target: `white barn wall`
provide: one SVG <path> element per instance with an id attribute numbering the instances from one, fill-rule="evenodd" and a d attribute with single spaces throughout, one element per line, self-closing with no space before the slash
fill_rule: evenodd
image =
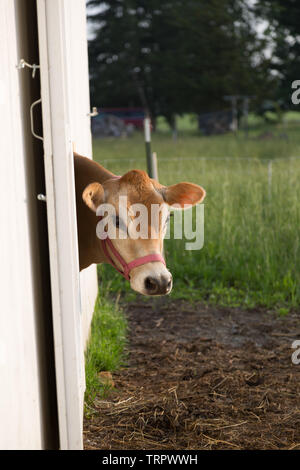
<path id="1" fill-rule="evenodd" d="M 1 0 L 0 31 L 0 125 L 1 129 L 0 148 L 0 218 L 1 222 L 0 239 L 1 258 L 0 265 L 1 304 L 0 321 L 0 449 L 39 449 L 44 447 L 43 403 L 41 393 L 41 372 L 39 364 L 40 351 L 37 324 L 38 311 L 35 298 L 34 265 L 31 248 L 31 231 L 29 211 L 30 188 L 27 183 L 25 170 L 26 146 L 23 136 L 23 118 L 21 106 L 22 86 L 16 66 L 19 59 L 17 50 L 18 44 L 23 39 L 16 25 L 19 3 L 9 0 Z"/>
<path id="2" fill-rule="evenodd" d="M 79 449 L 82 445 L 83 398 L 85 385 L 84 368 L 84 349 L 97 293 L 96 267 L 92 267 L 81 276 L 81 288 L 80 283 L 78 256 L 72 142 L 77 151 L 90 156 L 91 150 L 90 120 L 85 9 L 84 0 L 38 0 L 38 20 L 43 128 L 50 258 L 53 314 L 54 340 L 59 423 L 61 449 Z M 81 289 L 81 296 L 79 306 L 79 293 Z"/>
<path id="3" fill-rule="evenodd" d="M 44 261 L 41 257 L 47 257 L 49 253 L 41 252 L 35 238 L 39 222 L 35 208 L 36 192 L 33 159 L 44 155 L 31 155 L 32 139 L 29 130 L 29 109 L 26 102 L 30 100 L 24 76 L 31 77 L 31 70 L 17 70 L 16 65 L 21 58 L 31 62 L 31 50 L 26 50 L 26 28 L 21 29 L 27 15 L 27 29 L 33 27 L 30 9 L 35 4 L 35 0 L 0 0 L 0 124 L 1 128 L 0 147 L 0 221 L 0 280 L 1 298 L 0 323 L 0 449 L 41 449 L 49 447 L 48 433 L 52 424 L 50 415 L 54 408 L 49 402 L 54 400 L 56 405 L 56 397 L 49 385 L 47 354 L 52 338 L 47 338 L 43 324 L 51 304 L 42 310 L 46 288 L 41 271 Z M 64 34 L 69 52 L 66 64 L 65 89 L 69 92 L 68 102 L 70 117 L 66 125 L 77 152 L 91 157 L 91 141 L 89 112 L 90 108 L 89 100 L 85 8 L 85 0 L 45 0 L 54 12 L 53 4 L 64 8 L 66 18 Z M 87 339 L 97 293 L 96 267 L 92 266 L 80 274 L 81 319 L 75 332 L 85 345 Z M 64 369 L 68 375 L 66 382 L 71 398 L 72 392 L 80 406 L 79 414 L 83 414 L 83 383 L 79 388 L 71 387 L 71 373 L 68 362 Z M 80 430 L 78 425 L 77 433 L 78 441 L 73 440 L 73 448 L 80 448 Z M 72 430 L 71 412 L 68 424 Z M 37 0 L 38 6 L 44 0 Z M 55 368 L 53 358 L 51 368 Z"/>
<path id="4" fill-rule="evenodd" d="M 70 116 L 71 138 L 76 152 L 87 157 L 92 158 L 92 148 L 90 122 L 89 114 L 90 110 L 89 85 L 88 59 L 87 40 L 86 9 L 85 0 L 65 0 L 65 7 L 67 12 L 66 29 L 66 33 L 68 52 L 68 87 L 70 107 Z M 93 313 L 98 288 L 97 283 L 96 266 L 91 266 L 81 272 L 80 277 L 81 302 L 82 316 L 82 338 L 85 346 L 89 335 L 90 325 Z"/>

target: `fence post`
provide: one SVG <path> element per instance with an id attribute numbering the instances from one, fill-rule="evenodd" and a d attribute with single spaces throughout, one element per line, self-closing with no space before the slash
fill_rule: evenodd
<path id="1" fill-rule="evenodd" d="M 150 117 L 146 117 L 144 120 L 144 128 L 145 144 L 146 148 L 147 168 L 148 174 L 150 178 L 154 178 L 155 169 L 154 167 L 153 156 L 151 150 L 151 124 Z"/>
<path id="2" fill-rule="evenodd" d="M 158 170 L 157 157 L 157 153 L 155 152 L 154 151 L 152 155 L 153 165 L 153 179 L 157 180 L 158 182 Z"/>
<path id="3" fill-rule="evenodd" d="M 269 201 L 271 201 L 272 187 L 272 160 L 269 160 L 268 165 L 268 195 Z"/>

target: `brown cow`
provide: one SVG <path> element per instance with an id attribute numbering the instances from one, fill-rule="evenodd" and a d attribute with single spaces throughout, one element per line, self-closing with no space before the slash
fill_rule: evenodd
<path id="1" fill-rule="evenodd" d="M 78 236 L 80 271 L 94 263 L 110 262 L 126 277 L 125 269 L 122 260 L 128 265 L 137 265 L 129 270 L 128 278 L 133 289 L 145 295 L 161 295 L 168 294 L 172 287 L 172 276 L 166 267 L 162 257 L 163 249 L 163 242 L 169 210 L 169 206 L 176 205 L 182 207 L 187 204 L 194 205 L 202 201 L 206 195 L 204 189 L 192 183 L 180 183 L 167 187 L 150 178 L 143 170 L 132 170 L 121 177 L 117 177 L 97 163 L 87 158 L 74 153 Z M 116 237 L 107 249 L 96 233 L 96 227 L 99 220 L 96 215 L 97 208 L 103 203 L 112 204 L 118 215 L 118 205 L 120 196 L 127 196 L 129 217 L 133 218 L 129 208 L 134 204 L 139 203 L 149 208 L 155 203 L 161 210 L 156 236 L 145 239 L 120 238 L 121 229 L 119 216 L 115 217 L 116 231 Z"/>

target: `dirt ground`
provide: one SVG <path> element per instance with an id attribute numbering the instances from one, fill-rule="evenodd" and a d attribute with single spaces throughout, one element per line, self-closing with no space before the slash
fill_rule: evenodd
<path id="1" fill-rule="evenodd" d="M 105 400 L 95 399 L 95 411 L 91 418 L 85 421 L 84 437 L 86 449 L 143 449 L 147 450 L 218 449 L 300 449 L 300 365 L 294 365 L 291 360 L 293 340 L 300 338 L 300 313 L 295 312 L 283 318 L 264 311 L 250 311 L 193 305 L 183 302 L 160 301 L 130 304 L 126 309 L 130 328 L 130 341 L 128 347 L 128 366 L 113 375 L 115 388 Z"/>

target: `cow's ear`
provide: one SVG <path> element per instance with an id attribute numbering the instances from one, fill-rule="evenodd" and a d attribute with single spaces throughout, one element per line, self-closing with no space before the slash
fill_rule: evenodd
<path id="1" fill-rule="evenodd" d="M 202 202 L 205 197 L 206 193 L 202 187 L 192 183 L 183 182 L 167 187 L 165 187 L 163 191 L 163 196 L 168 205 L 180 208 L 187 208 L 192 206 L 198 203 Z"/>
<path id="2" fill-rule="evenodd" d="M 104 191 L 103 186 L 99 183 L 95 182 L 88 185 L 84 190 L 82 196 L 83 200 L 88 207 L 93 211 L 96 212 L 101 203 L 103 203 L 104 197 Z"/>

